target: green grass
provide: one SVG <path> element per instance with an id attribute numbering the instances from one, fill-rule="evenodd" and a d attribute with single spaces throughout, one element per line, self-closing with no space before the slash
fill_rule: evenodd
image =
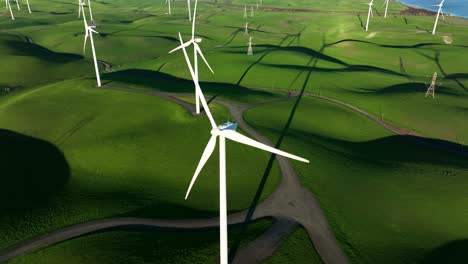
<path id="1" fill-rule="evenodd" d="M 285 240 L 282 244 L 272 256 L 262 263 L 267 264 L 299 263 L 321 264 L 322 262 L 313 245 L 309 238 L 307 233 L 304 229 L 300 228 L 295 228 L 289 236 Z"/>
<path id="2" fill-rule="evenodd" d="M 15 168 L 21 167 L 21 156 L 6 156 L 8 164 L 14 164 L 10 174 L 2 174 L 2 189 L 11 195 L 2 202 L 0 245 L 4 246 L 63 226 L 97 218 L 122 215 L 146 217 L 175 218 L 197 217 L 217 215 L 218 202 L 218 165 L 216 152 L 205 167 L 189 199 L 185 202 L 184 195 L 198 161 L 209 138 L 209 123 L 204 117 L 192 117 L 182 107 L 152 96 L 93 88 L 92 81 L 76 80 L 59 83 L 7 96 L 0 100 L 0 128 L 15 131 L 22 135 L 34 137 L 63 152 L 66 161 L 49 158 L 51 166 L 69 166 L 69 177 L 61 170 L 52 175 L 45 169 L 25 175 L 24 184 L 33 189 L 34 183 L 43 181 L 42 185 L 53 184 L 58 185 L 46 192 L 37 194 L 20 192 L 22 185 L 15 184 Z M 229 190 L 228 194 L 229 210 L 234 211 L 244 209 L 251 203 L 269 157 L 267 153 L 237 144 L 228 143 L 227 163 L 230 168 L 228 175 Z M 264 197 L 273 190 L 279 179 L 279 172 L 277 166 L 262 195 Z M 230 117 L 224 108 L 215 104 L 212 109 L 217 120 L 226 120 Z M 38 156 L 50 153 L 37 149 Z M 28 147 L 24 145 L 23 150 L 28 152 Z"/>
<path id="3" fill-rule="evenodd" d="M 13 156 L 5 155 L 10 171 L 22 169 L 21 181 L 2 175 L 3 200 L 0 216 L 0 248 L 52 229 L 95 218 L 123 215 L 150 217 L 194 217 L 217 214 L 216 193 L 217 159 L 212 158 L 188 202 L 181 199 L 209 135 L 207 119 L 191 117 L 179 106 L 147 95 L 95 89 L 89 45 L 83 58 L 83 23 L 77 16 L 77 3 L 41 1 L 32 3 L 33 14 L 15 10 L 16 21 L 0 16 L 0 123 L 0 136 L 8 140 Z M 255 18 L 242 19 L 244 1 L 199 2 L 196 33 L 204 38 L 201 46 L 216 74 L 211 74 L 204 66 L 200 66 L 200 77 L 205 94 L 210 97 L 243 103 L 260 103 L 284 97 L 286 91 L 303 89 L 347 102 L 399 126 L 410 129 L 426 137 L 467 145 L 468 139 L 467 111 L 468 81 L 466 70 L 468 34 L 468 20 L 454 17 L 441 21 L 436 36 L 424 32 L 432 28 L 433 17 L 398 15 L 405 7 L 392 1 L 389 19 L 381 17 L 381 9 L 377 8 L 368 33 L 363 30 L 359 20 L 365 22 L 366 7 L 360 0 L 312 1 L 273 0 L 264 2 L 264 6 L 316 10 L 312 12 L 255 11 Z M 402 141 L 369 121 L 335 105 L 304 98 L 286 143 L 297 153 L 316 160 L 315 166 L 296 165 L 304 183 L 316 193 L 326 210 L 338 237 L 355 263 L 387 263 L 418 262 L 426 256 L 447 257 L 447 250 L 460 244 L 454 240 L 466 238 L 466 213 L 462 191 L 465 186 L 466 161 Z M 100 34 L 95 36 L 98 59 L 113 63 L 116 73 L 102 73 L 103 80 L 114 85 L 181 93 L 193 93 L 193 86 L 182 53 L 167 54 L 178 45 L 177 32 L 187 40 L 190 34 L 190 23 L 187 19 L 185 1 L 172 2 L 173 15 L 169 16 L 163 2 L 117 0 L 93 2 L 93 10 Z M 240 210 L 248 205 L 256 188 L 268 155 L 236 144 L 229 144 L 229 201 L 231 210 Z M 291 102 L 255 109 L 246 116 L 250 122 L 273 139 L 280 133 L 291 107 Z M 303 235 L 296 231 L 272 261 L 283 261 L 291 247 L 309 252 Z M 425 84 L 436 70 L 443 79 L 435 98 L 424 98 Z M 244 22 L 249 22 L 250 34 L 254 39 L 254 56 L 246 56 L 248 37 L 243 32 Z M 220 122 L 229 119 L 227 111 L 219 105 L 213 105 L 216 118 Z M 35 147 L 24 159 L 35 165 L 23 169 L 21 155 L 30 145 Z M 263 197 L 273 190 L 279 178 L 277 167 Z M 69 252 L 81 252 L 82 247 L 70 241 Z M 15 191 L 26 181 L 27 197 Z M 274 88 L 277 92 L 251 90 L 247 88 Z M 95 237 L 96 244 L 113 237 Z M 451 45 L 443 43 L 446 35 L 454 41 Z M 13 88 L 15 93 L 7 95 L 4 88 Z M 11 137 L 22 147 L 15 149 Z M 30 37 L 34 43 L 27 43 L 23 35 Z M 31 170 L 45 178 L 34 178 Z M 350 193 L 350 199 L 343 199 L 343 193 Z"/>
<path id="4" fill-rule="evenodd" d="M 134 263 L 215 263 L 219 257 L 219 237 L 217 229 L 208 231 L 169 232 L 155 231 L 115 231 L 90 235 L 65 242 L 15 259 L 9 262 L 13 264 L 32 263 L 44 264 L 67 263 L 73 264 L 86 263 L 94 264 L 119 263 L 125 264 Z M 270 224 L 266 219 L 248 225 L 247 232 L 248 236 L 243 238 L 242 245 L 252 240 L 266 230 Z M 230 228 L 229 236 L 233 241 L 239 234 L 240 226 Z"/>
<path id="5" fill-rule="evenodd" d="M 468 223 L 465 217 L 467 213 L 465 205 L 468 201 L 464 191 L 468 185 L 468 167 L 465 158 L 434 150 L 391 134 L 368 119 L 347 109 L 334 104 L 310 98 L 302 98 L 282 147 L 311 160 L 311 165 L 294 163 L 303 183 L 316 194 L 326 212 L 334 232 L 351 259 L 355 263 L 418 263 L 433 250 L 443 245 L 467 237 Z M 245 117 L 248 123 L 275 142 L 289 117 L 293 101 L 258 108 L 248 111 Z M 442 255 L 449 260 L 450 254 L 443 251 Z"/>

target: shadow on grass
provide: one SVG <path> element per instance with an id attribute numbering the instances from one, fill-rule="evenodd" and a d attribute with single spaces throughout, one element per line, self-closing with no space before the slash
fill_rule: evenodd
<path id="1" fill-rule="evenodd" d="M 57 190 L 67 182 L 70 176 L 70 169 L 67 161 L 62 152 L 51 143 L 8 130 L 0 129 L 0 157 L 1 163 L 0 186 L 0 209 L 15 208 L 25 206 L 30 206 L 32 202 L 46 198 Z"/>
<path id="2" fill-rule="evenodd" d="M 380 89 L 374 90 L 376 89 L 362 89 L 363 92 L 370 94 L 384 95 L 391 94 L 402 94 L 419 93 L 422 97 L 426 93 L 427 89 L 427 85 L 422 83 L 404 83 L 390 86 Z M 441 86 L 437 86 L 437 94 L 441 94 L 453 96 L 458 96 L 461 94 L 454 92 L 450 91 L 447 87 Z"/>
<path id="3" fill-rule="evenodd" d="M 192 81 L 180 78 L 164 73 L 156 71 L 137 69 L 129 69 L 116 72 L 103 74 L 103 79 L 109 80 L 109 83 L 116 82 L 122 82 L 124 83 L 140 85 L 164 92 L 181 93 L 194 93 L 194 86 Z M 221 96 L 232 99 L 237 99 L 255 96 L 261 96 L 267 98 L 277 98 L 279 95 L 265 91 L 256 91 L 248 89 L 244 87 L 228 83 L 202 82 L 200 84 L 206 94 L 216 94 L 217 96 Z"/>
<path id="4" fill-rule="evenodd" d="M 466 264 L 468 261 L 468 239 L 459 240 L 450 242 L 443 245 L 433 250 L 426 255 L 421 262 L 423 264 L 438 264 L 442 263 L 459 264 Z"/>
<path id="5" fill-rule="evenodd" d="M 81 60 L 83 59 L 83 56 L 75 54 L 69 53 L 60 53 L 52 51 L 48 49 L 37 44 L 19 41 L 7 41 L 6 44 L 13 50 L 12 55 L 34 57 L 40 59 L 44 61 L 48 61 L 56 63 L 66 63 Z"/>
<path id="6" fill-rule="evenodd" d="M 274 162 L 276 158 L 276 154 L 272 154 L 268 162 L 260 183 L 255 195 L 249 207 L 244 223 L 249 223 L 252 219 L 254 213 L 259 203 L 260 199 L 273 167 Z M 293 120 L 297 109 L 306 89 L 308 83 L 312 74 L 312 70 L 309 69 L 300 92 L 291 110 L 290 114 L 286 123 L 284 127 L 281 132 L 281 134 L 276 143 L 275 148 L 279 149 L 290 128 L 291 124 Z M 229 257 L 230 261 L 233 261 L 237 252 L 238 251 L 244 236 L 246 236 L 246 231 L 244 228 L 239 234 L 230 250 L 230 255 Z M 311 58 L 307 64 L 311 64 L 314 60 L 315 62 L 313 66 L 314 68 L 319 60 L 315 58 Z M 322 47 L 319 53 L 323 52 L 325 46 Z"/>

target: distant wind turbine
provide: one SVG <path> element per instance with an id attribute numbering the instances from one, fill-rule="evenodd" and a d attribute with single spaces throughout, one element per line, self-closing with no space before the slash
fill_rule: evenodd
<path id="1" fill-rule="evenodd" d="M 78 14 L 78 18 L 82 18 L 81 17 L 82 10 L 85 4 L 84 5 L 84 0 L 78 0 L 78 7 L 79 5 Z"/>
<path id="2" fill-rule="evenodd" d="M 435 35 L 437 27 L 440 14 L 442 14 L 443 19 L 445 19 L 444 15 L 443 10 L 442 11 L 443 5 L 445 0 L 443 0 L 439 3 L 441 4 L 435 5 L 431 5 L 433 6 L 435 6 L 439 7 L 437 13 L 435 22 L 432 34 Z"/>
<path id="3" fill-rule="evenodd" d="M 252 40 L 254 38 L 250 37 L 249 38 L 248 46 L 249 44 L 248 49 L 247 55 L 249 56 L 253 56 Z"/>
<path id="4" fill-rule="evenodd" d="M 9 9 L 11 17 L 11 20 L 15 20 L 15 18 L 11 7 L 10 0 L 6 0 L 6 4 L 8 9 Z"/>
<path id="5" fill-rule="evenodd" d="M 31 15 L 32 12 L 30 8 L 29 0 L 26 0 L 28 11 Z"/>
<path id="6" fill-rule="evenodd" d="M 191 0 L 187 0 L 188 10 L 189 17 L 189 21 L 192 21 L 191 14 Z"/>
<path id="7" fill-rule="evenodd" d="M 369 24 L 371 15 L 373 16 L 372 5 L 373 7 L 373 1 L 375 0 L 371 0 L 367 5 L 369 5 L 368 14 L 366 25 L 366 31 L 368 31 Z"/>
<path id="8" fill-rule="evenodd" d="M 93 33 L 100 34 L 96 31 L 95 30 L 96 26 L 94 25 L 88 26 L 84 10 L 84 2 L 81 2 L 82 7 L 81 8 L 85 30 L 85 36 L 84 40 L 83 53 L 85 53 L 85 51 L 87 39 L 89 36 L 92 52 L 94 65 L 97 83 L 98 87 L 101 87 L 101 81 L 99 71 L 95 49 L 93 35 Z"/>
<path id="9" fill-rule="evenodd" d="M 171 0 L 166 0 L 166 4 L 168 4 L 168 13 L 167 14 L 171 15 Z"/>
<path id="10" fill-rule="evenodd" d="M 195 68 L 194 70 L 196 75 L 198 76 L 198 54 L 201 57 L 211 72 L 214 73 L 212 69 L 208 63 L 201 50 L 198 43 L 202 43 L 202 38 L 196 38 L 195 35 L 196 12 L 197 6 L 197 0 L 195 0 L 195 4 L 193 13 L 192 22 L 192 32 L 191 39 L 184 43 L 180 43 L 182 44 L 168 53 L 172 53 L 178 50 L 182 49 L 186 50 L 184 49 L 192 44 L 194 48 L 194 57 L 195 63 L 194 61 Z M 200 114 L 200 96 L 197 89 L 195 90 L 196 112 L 198 114 Z M 180 32 L 178 36 L 182 39 Z"/>
<path id="11" fill-rule="evenodd" d="M 91 21 L 94 21 L 91 7 L 91 0 L 88 0 L 88 5 L 90 17 Z"/>
<path id="12" fill-rule="evenodd" d="M 385 6 L 385 9 L 384 18 L 387 18 L 387 14 L 390 0 L 385 0 L 382 6 L 386 5 Z"/>

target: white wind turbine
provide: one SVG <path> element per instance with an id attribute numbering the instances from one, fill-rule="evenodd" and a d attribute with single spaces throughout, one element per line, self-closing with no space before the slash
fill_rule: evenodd
<path id="1" fill-rule="evenodd" d="M 166 4 L 168 4 L 168 13 L 167 14 L 171 15 L 171 1 L 173 0 L 166 0 Z"/>
<path id="2" fill-rule="evenodd" d="M 87 39 L 89 36 L 92 52 L 94 65 L 97 83 L 98 87 L 101 87 L 101 82 L 98 65 L 97 60 L 94 43 L 93 34 L 93 33 L 100 34 L 96 31 L 95 30 L 96 26 L 94 25 L 88 26 L 84 10 L 84 2 L 81 2 L 82 7 L 81 8 L 85 30 L 85 36 L 84 40 L 83 53 L 85 53 L 85 51 Z"/>
<path id="3" fill-rule="evenodd" d="M 438 10 L 436 17 L 436 18 L 432 34 L 435 35 L 438 22 L 440 14 L 442 14 L 443 19 L 445 19 L 442 8 L 443 8 L 443 5 L 445 0 L 443 0 L 439 3 L 441 4 L 436 5 L 432 5 L 432 6 L 436 6 L 439 7 Z"/>
<path id="4" fill-rule="evenodd" d="M 29 0 L 26 0 L 28 11 L 31 15 L 32 12 L 30 8 Z"/>
<path id="5" fill-rule="evenodd" d="M 82 17 L 81 16 L 82 10 L 83 9 L 85 4 L 84 1 L 85 0 L 78 0 L 78 7 L 79 5 L 78 14 L 78 18 Z"/>
<path id="6" fill-rule="evenodd" d="M 6 2 L 7 8 L 9 9 L 11 17 L 11 20 L 15 20 L 15 18 L 11 7 L 10 0 L 5 0 Z"/>
<path id="7" fill-rule="evenodd" d="M 200 172 L 214 151 L 217 139 L 219 138 L 220 162 L 219 189 L 220 188 L 219 200 L 220 212 L 220 252 L 221 264 L 228 264 L 228 245 L 227 222 L 227 208 L 226 185 L 226 160 L 225 139 L 227 138 L 240 143 L 258 148 L 275 154 L 305 162 L 309 162 L 307 160 L 271 147 L 251 139 L 235 131 L 238 124 L 229 122 L 218 127 L 209 109 L 207 102 L 199 85 L 197 51 L 194 52 L 194 66 L 193 68 L 187 52 L 186 47 L 191 43 L 184 43 L 179 32 L 180 44 L 191 75 L 195 84 L 196 91 L 208 117 L 212 127 L 211 133 L 212 135 L 203 153 L 200 161 L 193 176 L 185 197 L 187 199 L 194 184 Z M 197 0 L 196 0 L 193 19 L 195 22 Z M 194 41 L 194 46 L 197 47 Z"/>
<path id="8" fill-rule="evenodd" d="M 247 137 L 235 131 L 237 127 L 237 123 L 230 122 L 217 126 L 212 116 L 205 98 L 199 84 L 197 75 L 193 68 L 189 58 L 182 39 L 180 33 L 179 34 L 181 45 L 190 72 L 193 79 L 201 101 L 212 127 L 211 133 L 212 135 L 203 153 L 199 163 L 193 176 L 185 197 L 187 199 L 194 184 L 199 174 L 210 157 L 213 153 L 216 146 L 216 142 L 219 137 L 220 172 L 219 177 L 219 186 L 220 190 L 219 194 L 220 218 L 220 264 L 228 264 L 228 245 L 227 222 L 227 208 L 226 185 L 226 158 L 225 139 L 227 138 L 233 141 L 250 146 L 289 158 L 308 163 L 309 161 L 300 157 L 288 153 L 263 144 Z M 197 68 L 197 59 L 194 60 L 195 68 Z"/>
<path id="9" fill-rule="evenodd" d="M 375 0 L 371 0 L 367 5 L 369 5 L 368 14 L 366 25 L 366 31 L 368 31 L 369 23 L 371 15 L 373 16 L 372 5 L 373 7 L 373 1 Z"/>
<path id="10" fill-rule="evenodd" d="M 249 36 L 248 50 L 247 55 L 249 56 L 253 56 L 252 40 L 254 38 L 250 37 Z"/>
<path id="11" fill-rule="evenodd" d="M 172 50 L 168 53 L 172 53 L 180 49 L 184 49 L 184 51 L 187 46 L 193 45 L 194 51 L 194 61 L 195 68 L 194 70 L 197 77 L 198 75 L 198 56 L 199 54 L 211 72 L 214 73 L 212 69 L 208 63 L 201 50 L 198 43 L 202 43 L 202 38 L 196 38 L 195 35 L 196 12 L 197 4 L 197 0 L 195 2 L 195 3 L 193 15 L 192 20 L 192 32 L 191 39 Z M 198 114 L 200 114 L 200 94 L 199 94 L 197 89 L 195 90 L 196 112 Z M 179 36 L 182 40 L 180 32 Z"/>
<path id="12" fill-rule="evenodd" d="M 188 10 L 189 17 L 189 21 L 192 21 L 191 14 L 191 1 L 189 0 L 187 0 Z"/>
<path id="13" fill-rule="evenodd" d="M 94 21 L 92 13 L 91 4 L 91 0 L 88 0 L 88 5 L 90 17 L 91 21 Z"/>
<path id="14" fill-rule="evenodd" d="M 390 0 L 385 0 L 382 6 L 386 5 L 384 6 L 386 6 L 385 9 L 384 18 L 387 18 L 387 14 Z"/>

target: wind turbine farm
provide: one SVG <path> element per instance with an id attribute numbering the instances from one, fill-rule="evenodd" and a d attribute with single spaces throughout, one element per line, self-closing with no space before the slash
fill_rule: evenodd
<path id="1" fill-rule="evenodd" d="M 455 0 L 364 1 L 360 0 L 180 1 L 115 0 L 53 1 L 12 1 L 6 1 L 0 20 L 0 186 L 0 263 L 24 264 L 205 263 L 319 264 L 364 263 L 402 264 L 465 263 L 468 258 L 468 220 L 466 213 L 468 178 L 468 87 L 468 16 L 461 12 L 466 3 Z"/>

